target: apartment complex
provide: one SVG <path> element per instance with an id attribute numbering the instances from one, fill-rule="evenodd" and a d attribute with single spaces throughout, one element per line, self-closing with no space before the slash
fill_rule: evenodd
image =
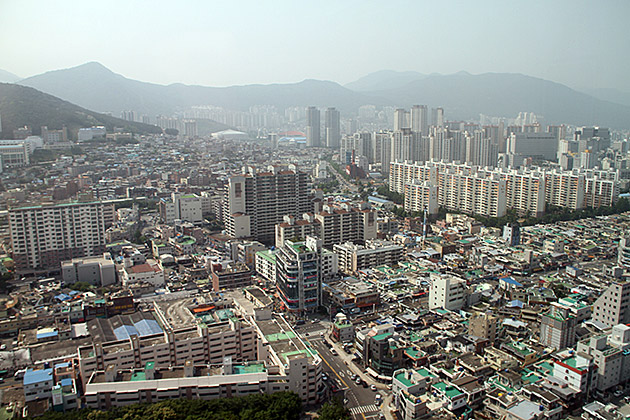
<path id="1" fill-rule="evenodd" d="M 76 203 L 54 204 L 15 208 L 9 210 L 9 221 L 13 251 L 16 267 L 19 271 L 54 269 L 60 268 L 61 262 L 75 258 L 96 256 L 101 255 L 105 252 L 105 231 L 108 226 L 107 221 L 113 212 L 113 205 L 100 202 L 74 202 Z"/>
<path id="2" fill-rule="evenodd" d="M 619 195 L 619 174 L 614 170 L 576 169 L 569 171 L 558 169 L 525 168 L 515 169 L 496 168 L 492 169 L 451 162 L 437 161 L 426 162 L 394 162 L 390 163 L 389 185 L 391 190 L 400 193 L 410 194 L 409 203 L 410 209 L 414 209 L 413 200 L 424 206 L 426 200 L 420 200 L 420 192 L 429 193 L 425 190 L 430 186 L 437 186 L 438 206 L 469 213 L 497 217 L 504 214 L 506 209 L 515 209 L 519 214 L 537 216 L 544 214 L 546 204 L 578 210 L 587 207 L 611 206 L 615 204 Z"/>
<path id="3" fill-rule="evenodd" d="M 224 217 L 227 235 L 237 238 L 252 238 L 261 242 L 272 243 L 275 237 L 275 225 L 283 222 L 283 217 L 287 215 L 300 218 L 304 213 L 312 212 L 312 204 L 308 195 L 307 182 L 307 174 L 297 171 L 294 165 L 289 165 L 288 169 L 270 165 L 265 172 L 258 172 L 250 166 L 243 175 L 234 176 L 230 178 L 226 187 L 224 199 Z"/>

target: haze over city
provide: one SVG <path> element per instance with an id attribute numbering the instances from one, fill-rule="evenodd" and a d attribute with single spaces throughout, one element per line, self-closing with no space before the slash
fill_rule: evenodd
<path id="1" fill-rule="evenodd" d="M 190 1 L 175 5 L 167 1 L 107 2 L 64 1 L 60 2 L 1 0 L 0 5 L 0 68 L 24 77 L 96 61 L 129 78 L 162 84 L 179 83 L 218 86 L 295 82 L 308 78 L 330 80 L 345 84 L 374 71 L 385 69 L 447 74 L 463 71 L 473 73 L 498 72 L 521 73 L 562 83 L 574 88 L 613 88 L 630 92 L 630 83 L 626 70 L 630 64 L 626 26 L 630 5 L 627 1 L 534 1 L 517 3 L 501 1 L 448 1 L 444 2 L 414 1 L 334 1 L 312 2 L 275 1 L 271 3 L 251 1 L 216 2 Z"/>
<path id="2" fill-rule="evenodd" d="M 630 85 L 629 1 L 274 1 L 84 1 L 0 0 L 0 419 L 75 420 L 630 420 Z"/>

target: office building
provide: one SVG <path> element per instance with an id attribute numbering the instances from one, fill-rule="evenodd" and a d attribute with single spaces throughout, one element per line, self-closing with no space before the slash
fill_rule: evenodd
<path id="1" fill-rule="evenodd" d="M 106 253 L 99 257 L 73 259 L 69 261 L 65 261 L 61 263 L 62 279 L 66 285 L 82 282 L 88 283 L 100 287 L 110 286 L 116 282 L 116 269 L 109 253 Z"/>
<path id="2" fill-rule="evenodd" d="M 577 319 L 571 314 L 570 310 L 556 303 L 552 303 L 548 312 L 541 315 L 540 334 L 540 343 L 548 347 L 558 350 L 574 346 L 576 339 L 576 333 Z"/>
<path id="3" fill-rule="evenodd" d="M 400 108 L 394 111 L 394 131 L 401 131 L 404 129 L 410 129 L 410 116 L 409 112 L 404 109 Z"/>
<path id="4" fill-rule="evenodd" d="M 558 148 L 558 138 L 552 133 L 523 132 L 521 133 L 512 133 L 508 139 L 508 145 L 507 149 L 509 154 L 525 157 L 529 157 L 548 160 L 556 160 Z"/>
<path id="5" fill-rule="evenodd" d="M 610 286 L 598 297 L 593 306 L 592 320 L 598 322 L 607 327 L 611 327 L 618 324 L 625 324 L 630 323 L 630 310 L 629 306 L 630 298 L 630 283 L 626 282 L 612 282 Z"/>
<path id="6" fill-rule="evenodd" d="M 197 194 L 183 194 L 173 192 L 170 199 L 161 199 L 159 203 L 160 216 L 163 222 L 167 224 L 171 224 L 178 220 L 185 221 L 197 224 L 201 223 L 203 219 L 202 215 L 203 213 L 202 209 L 204 198 L 196 195 Z"/>
<path id="7" fill-rule="evenodd" d="M 242 263 L 226 262 L 227 263 L 212 264 L 211 279 L 213 290 L 216 292 L 222 291 L 228 289 L 240 289 L 252 285 L 252 272 L 246 264 Z"/>
<path id="8" fill-rule="evenodd" d="M 321 298 L 321 279 L 320 260 L 322 249 L 322 244 L 320 239 L 308 236 L 305 241 L 299 242 L 286 241 L 284 246 L 279 249 L 276 255 L 276 286 L 283 304 L 287 311 L 301 313 L 315 311 L 320 306 Z"/>
<path id="9" fill-rule="evenodd" d="M 313 210 L 307 187 L 307 174 L 298 171 L 292 164 L 288 168 L 269 166 L 267 171 L 259 172 L 250 166 L 243 175 L 232 176 L 228 181 L 225 192 L 223 213 L 227 234 L 235 238 L 250 238 L 266 243 L 273 243 L 275 236 L 275 225 L 283 222 L 283 217 L 287 215 L 297 218 Z"/>
<path id="10" fill-rule="evenodd" d="M 424 136 L 428 135 L 428 126 L 429 128 L 428 119 L 428 109 L 426 105 L 413 105 L 411 109 L 411 131 L 420 132 Z"/>
<path id="11" fill-rule="evenodd" d="M 306 143 L 307 147 L 321 147 L 321 130 L 320 111 L 315 107 L 311 106 L 308 107 L 306 112 L 307 116 L 306 139 Z"/>
<path id="12" fill-rule="evenodd" d="M 113 205 L 100 202 L 76 202 L 72 203 L 43 205 L 9 209 L 9 220 L 14 260 L 18 271 L 33 270 L 60 269 L 60 262 L 76 258 L 102 255 L 105 251 L 105 231 L 108 226 L 107 213 L 113 213 Z"/>
<path id="13" fill-rule="evenodd" d="M 4 170 L 26 166 L 30 164 L 30 156 L 28 144 L 22 141 L 18 144 L 8 144 L 0 142 L 0 153 L 1 165 L 0 169 Z"/>
<path id="14" fill-rule="evenodd" d="M 465 306 L 467 297 L 466 294 L 466 281 L 460 278 L 447 274 L 436 275 L 432 273 L 431 278 L 432 280 L 429 295 L 429 309 L 444 309 L 453 311 L 457 311 L 461 309 Z"/>
<path id="15" fill-rule="evenodd" d="M 334 108 L 327 108 L 325 112 L 325 127 L 326 147 L 331 148 L 337 149 L 339 146 L 339 142 L 341 137 L 340 122 L 340 112 Z"/>

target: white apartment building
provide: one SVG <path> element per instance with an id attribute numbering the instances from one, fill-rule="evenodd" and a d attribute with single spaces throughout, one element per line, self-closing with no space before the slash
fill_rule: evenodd
<path id="1" fill-rule="evenodd" d="M 27 369 L 24 375 L 23 382 L 25 401 L 28 402 L 35 401 L 39 399 L 47 399 L 51 397 L 53 384 L 53 370 L 51 367 L 46 369 L 38 370 Z"/>
<path id="2" fill-rule="evenodd" d="M 338 255 L 339 272 L 352 273 L 362 269 L 380 266 L 381 265 L 395 265 L 403 258 L 403 247 L 386 241 L 374 240 L 370 240 L 364 245 L 359 245 L 348 242 L 341 244 L 337 244 L 333 246 L 333 252 Z"/>
<path id="3" fill-rule="evenodd" d="M 276 260 L 275 251 L 267 250 L 265 251 L 260 251 L 256 252 L 255 257 L 255 270 L 258 275 L 268 281 L 274 283 L 276 282 Z"/>
<path id="4" fill-rule="evenodd" d="M 110 364 L 105 371 L 98 371 L 92 374 L 85 387 L 85 398 L 88 408 L 104 410 L 139 403 L 152 403 L 167 399 L 178 398 L 208 399 L 239 397 L 255 394 L 288 391 L 290 388 L 285 376 L 277 374 L 277 369 L 268 370 L 264 363 L 233 364 L 228 356 L 222 367 L 195 366 L 192 361 L 188 361 L 182 366 L 156 369 L 151 361 L 141 370 L 121 370 Z"/>
<path id="5" fill-rule="evenodd" d="M 368 203 L 363 203 L 361 208 L 353 208 L 349 203 L 344 203 L 336 208 L 328 205 L 324 205 L 321 212 L 315 214 L 315 222 L 319 224 L 319 236 L 323 242 L 323 246 L 330 249 L 333 245 L 342 243 L 348 241 L 357 242 L 361 242 L 376 238 L 377 234 L 377 212 L 369 208 Z"/>
<path id="6" fill-rule="evenodd" d="M 438 186 L 438 206 L 471 212 L 475 209 L 491 214 L 495 207 L 501 208 L 504 199 L 506 208 L 516 209 L 519 214 L 526 215 L 541 216 L 544 212 L 546 204 L 573 209 L 588 207 L 610 206 L 617 202 L 619 194 L 619 181 L 618 172 L 611 170 L 606 171 L 578 169 L 567 171 L 558 169 L 544 170 L 539 168 L 503 169 L 486 169 L 457 163 L 432 161 L 411 163 L 413 162 L 392 162 L 390 166 L 389 185 L 390 189 L 399 193 L 405 193 L 406 184 L 414 181 Z M 496 188 L 484 189 L 483 184 L 490 185 L 489 180 L 503 179 L 505 183 L 505 195 L 501 185 L 496 183 Z M 474 198 L 480 190 L 486 195 L 475 202 Z M 492 203 L 489 208 L 483 208 L 487 203 Z"/>
<path id="7" fill-rule="evenodd" d="M 9 222 L 13 251 L 13 257 L 18 270 L 59 268 L 61 262 L 75 258 L 96 256 L 101 255 L 105 252 L 105 231 L 107 227 L 107 214 L 113 214 L 113 205 L 100 202 L 77 202 L 71 203 L 43 205 L 9 209 Z"/>
<path id="8" fill-rule="evenodd" d="M 431 285 L 429 293 L 429 309 L 444 309 L 454 311 L 462 309 L 466 303 L 466 281 L 453 275 L 443 274 L 439 275 L 431 274 Z"/>
<path id="9" fill-rule="evenodd" d="M 630 282 L 613 282 L 598 298 L 593 305 L 592 314 L 592 320 L 600 323 L 608 327 L 611 327 L 620 324 L 625 324 L 630 323 Z"/>
<path id="10" fill-rule="evenodd" d="M 406 183 L 404 187 L 404 209 L 409 212 L 413 211 L 420 212 L 426 211 L 429 215 L 435 214 L 439 211 L 438 196 L 438 186 L 427 181 L 421 182 L 423 181 L 414 180 L 413 181 Z"/>

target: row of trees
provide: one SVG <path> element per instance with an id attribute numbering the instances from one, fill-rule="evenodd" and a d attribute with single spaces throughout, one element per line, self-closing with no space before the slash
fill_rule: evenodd
<path id="1" fill-rule="evenodd" d="M 512 223 L 517 222 L 523 226 L 529 226 L 537 224 L 550 224 L 561 221 L 566 221 L 577 220 L 601 216 L 605 216 L 622 213 L 630 211 L 630 201 L 626 198 L 621 197 L 614 206 L 607 206 L 595 208 L 588 208 L 577 210 L 573 210 L 566 208 L 547 205 L 545 213 L 542 217 L 537 218 L 532 216 L 519 216 L 514 209 L 507 210 L 506 215 L 499 218 L 492 218 L 480 216 L 475 216 L 475 219 L 490 227 L 502 227 L 508 223 Z"/>
<path id="2" fill-rule="evenodd" d="M 54 411 L 49 411 L 39 418 L 46 420 L 176 420 L 299 420 L 302 412 L 302 403 L 300 397 L 294 392 L 279 392 L 271 394 L 256 394 L 243 397 L 225 398 L 212 400 L 184 399 L 174 399 L 151 404 L 134 404 L 106 411 L 85 409 L 63 413 Z M 350 412 L 339 399 L 335 399 L 322 406 L 318 412 L 320 420 L 351 420 Z"/>
<path id="3" fill-rule="evenodd" d="M 120 419 L 129 420 L 254 420 L 299 420 L 302 409 L 302 404 L 298 395 L 291 392 L 280 392 L 272 394 L 257 394 L 244 397 L 224 398 L 212 400 L 184 399 L 167 400 L 152 404 L 135 404 L 106 411 L 85 409 L 63 413 L 52 411 L 48 411 L 40 418 L 44 420 L 116 420 Z"/>

